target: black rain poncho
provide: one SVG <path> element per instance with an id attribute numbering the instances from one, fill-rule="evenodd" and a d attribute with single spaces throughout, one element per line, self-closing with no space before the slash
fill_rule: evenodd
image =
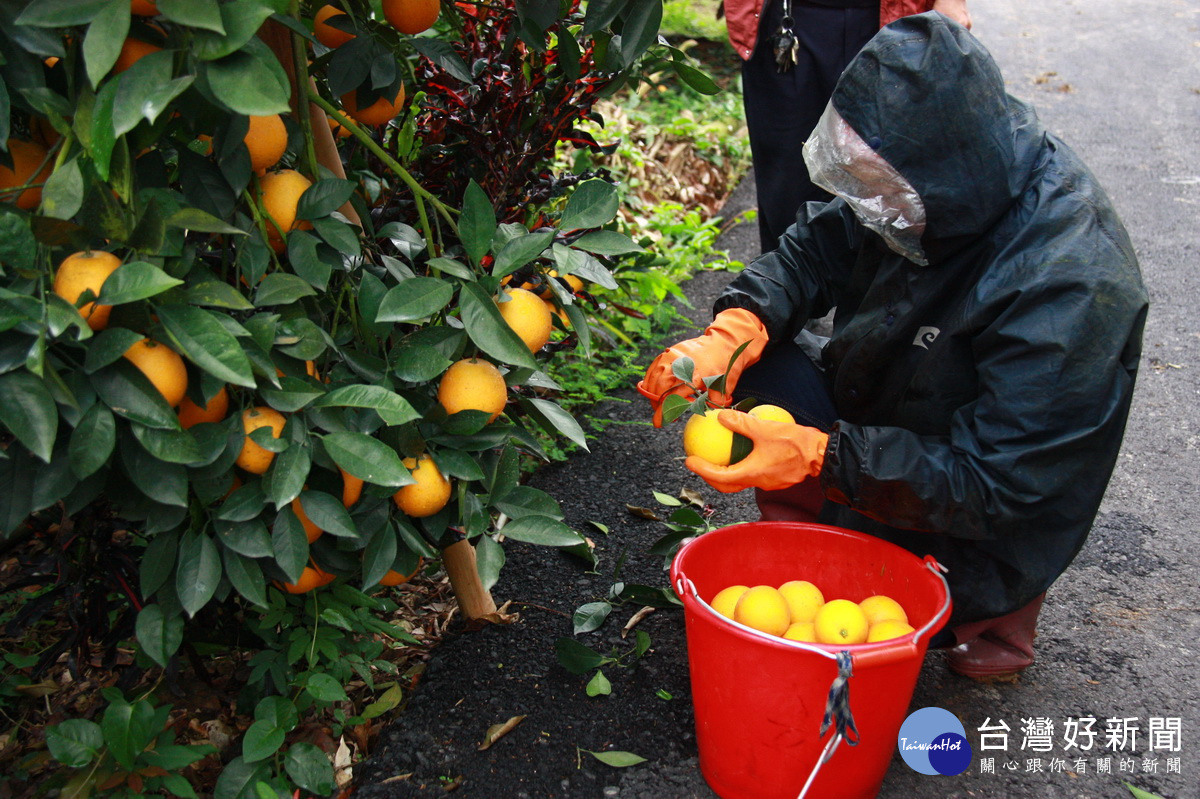
<path id="1" fill-rule="evenodd" d="M 1132 245 L 1107 196 L 1074 152 L 1042 128 L 1031 108 L 1007 94 L 998 68 L 977 39 L 935 12 L 902 19 L 882 30 L 847 68 L 830 102 L 839 115 L 914 188 L 924 204 L 926 227 L 920 242 L 929 263 L 923 267 L 889 249 L 878 235 L 863 226 L 843 199 L 804 207 L 776 250 L 755 260 L 718 298 L 714 310 L 743 307 L 761 317 L 774 343 L 796 338 L 807 321 L 836 310 L 832 337 L 821 352 L 838 413 L 820 478 L 826 498 L 823 521 L 877 535 L 921 555 L 931 554 L 949 569 L 955 624 L 999 616 L 1027 604 L 1059 577 L 1085 541 L 1117 458 L 1137 372 L 1147 300 Z"/>

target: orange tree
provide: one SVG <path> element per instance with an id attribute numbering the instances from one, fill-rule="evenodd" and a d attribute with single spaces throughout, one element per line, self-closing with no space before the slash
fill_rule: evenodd
<path id="1" fill-rule="evenodd" d="M 19 629 L 59 609 L 70 622 L 58 640 L 27 640 L 9 663 L 34 680 L 62 659 L 82 670 L 93 652 L 136 640 L 137 660 L 98 718 L 66 719 L 45 732 L 50 756 L 74 770 L 54 778 L 72 795 L 98 789 L 194 794 L 181 773 L 210 750 L 175 744 L 169 709 L 155 705 L 140 670 L 174 666 L 179 653 L 233 625 L 253 632 L 252 673 L 242 697 L 253 717 L 216 785 L 220 797 L 334 789 L 328 754 L 293 735 L 305 713 L 347 724 L 363 716 L 343 687 L 356 675 L 368 682 L 384 636 L 404 641 L 404 632 L 372 618 L 380 584 L 393 585 L 445 551 L 470 567 L 462 593 L 487 594 L 504 561 L 501 537 L 587 553 L 584 538 L 565 524 L 555 499 L 519 482 L 521 458 L 540 457 L 545 434 L 585 443 L 582 429 L 554 400 L 556 386 L 544 371 L 546 323 L 559 329 L 552 347 L 592 347 L 584 298 L 621 288 L 613 267 L 640 248 L 615 228 L 618 192 L 602 175 L 551 175 L 546 169 L 560 140 L 599 146 L 573 128 L 600 96 L 665 65 L 696 86 L 708 85 L 679 52 L 657 40 L 660 0 L 508 0 L 468 3 L 349 0 L 333 5 L 274 0 L 0 0 L 0 546 L 19 555 L 23 569 L 9 587 L 34 591 L 13 620 Z"/>

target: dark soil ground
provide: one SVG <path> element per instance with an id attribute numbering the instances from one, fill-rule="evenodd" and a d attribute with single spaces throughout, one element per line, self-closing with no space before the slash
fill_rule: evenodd
<path id="1" fill-rule="evenodd" d="M 1058 797 L 1129 797 L 1126 782 L 1171 799 L 1198 798 L 1200 699 L 1195 660 L 1200 623 L 1197 479 L 1200 468 L 1200 334 L 1195 315 L 1196 208 L 1200 201 L 1195 134 L 1200 95 L 1194 45 L 1200 17 L 1178 0 L 1144 0 L 1135 16 L 1117 0 L 971 0 L 977 33 L 995 54 L 1015 94 L 1034 101 L 1048 127 L 1062 134 L 1083 156 L 1112 195 L 1136 244 L 1153 302 L 1137 396 L 1120 462 L 1089 543 L 1049 594 L 1039 627 L 1038 660 L 1015 684 L 984 685 L 949 674 L 939 651 L 928 654 L 910 707 L 942 706 L 961 718 L 976 756 L 972 766 L 958 777 L 924 777 L 894 758 L 880 794 L 885 799 L 919 796 L 1054 799 Z M 398 799 L 440 795 L 448 789 L 470 797 L 615 797 L 645 799 L 712 798 L 698 768 L 682 611 L 658 609 L 637 626 L 653 639 L 649 653 L 631 666 L 606 668 L 612 695 L 587 697 L 586 681 L 558 665 L 553 644 L 572 633 L 571 615 L 579 605 L 605 597 L 618 574 L 624 582 L 666 586 L 663 562 L 646 551 L 666 528 L 628 512 L 626 504 L 657 508 L 652 491 L 696 490 L 715 507 L 715 523 L 731 523 L 757 517 L 749 495 L 721 496 L 682 467 L 678 430 L 653 430 L 647 405 L 630 387 L 591 414 L 610 421 L 586 453 L 538 472 L 532 482 L 561 500 L 569 524 L 588 531 L 590 521 L 608 526 L 608 536 L 592 532 L 600 559 L 594 573 L 561 552 L 508 542 L 506 568 L 493 594 L 521 616 L 517 623 L 469 632 L 461 627 L 434 651 L 425 676 L 365 762 L 356 765 L 356 795 L 361 799 Z M 640 605 L 620 606 L 600 630 L 577 638 L 597 650 L 632 648 L 619 632 Z M 708 306 L 729 275 L 702 273 L 687 285 L 696 322 L 708 321 Z M 979 726 L 1002 721 L 1011 728 L 1006 749 L 994 752 L 991 771 L 981 759 Z M 757 232 L 744 224 L 729 231 L 717 244 L 742 260 L 757 254 Z M 1097 739 L 1087 752 L 1070 746 L 1064 736 L 1067 721 L 1094 716 Z M 587 752 L 606 750 L 634 752 L 648 761 L 622 770 L 604 765 Z M 477 749 L 489 727 L 523 714 L 523 722 L 484 752 Z M 1040 722 L 1053 726 L 1052 747 L 1042 751 L 1026 733 Z M 1179 739 L 1154 738 L 1149 727 L 1165 720 L 1180 724 Z M 746 182 L 732 200 L 727 219 L 752 199 L 752 184 Z M 1108 730 L 1138 728 L 1132 740 L 1116 741 Z M 647 342 L 647 363 L 662 342 Z"/>

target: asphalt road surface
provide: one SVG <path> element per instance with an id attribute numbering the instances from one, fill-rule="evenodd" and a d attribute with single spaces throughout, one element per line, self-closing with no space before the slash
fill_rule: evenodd
<path id="1" fill-rule="evenodd" d="M 1152 301 L 1134 404 L 1121 457 L 1093 532 L 1074 564 L 1049 592 L 1039 628 L 1036 663 L 1014 684 L 982 685 L 950 674 L 937 651 L 927 656 L 910 708 L 941 707 L 959 716 L 974 754 L 970 768 L 954 777 L 920 775 L 894 756 L 880 797 L 993 797 L 1033 799 L 1130 797 L 1125 782 L 1169 799 L 1200 797 L 1200 692 L 1196 664 L 1200 623 L 1200 315 L 1196 313 L 1200 230 L 1200 4 L 1194 0 L 969 0 L 977 35 L 998 60 L 1012 94 L 1034 103 L 1045 125 L 1078 151 L 1110 194 L 1133 239 Z M 426 676 L 370 757 L 356 768 L 358 799 L 441 795 L 448 784 L 460 795 L 490 797 L 606 797 L 676 799 L 713 797 L 698 769 L 681 614 L 662 610 L 641 622 L 655 644 L 641 662 L 606 669 L 614 690 L 610 696 L 588 697 L 585 682 L 557 665 L 552 644 L 571 633 L 569 614 L 582 604 L 605 596 L 620 563 L 622 580 L 666 585 L 661 560 L 645 553 L 664 528 L 626 512 L 625 503 L 654 507 L 653 489 L 673 493 L 684 487 L 702 492 L 726 523 L 756 518 L 749 495 L 719 496 L 682 468 L 677 435 L 648 427 L 646 404 L 630 391 L 591 414 L 608 422 L 590 452 L 535 474 L 534 483 L 560 499 L 572 525 L 601 521 L 610 534 L 596 537 L 601 563 L 591 575 L 559 555 L 511 543 L 496 600 L 511 599 L 523 618 L 518 624 L 455 636 L 436 651 Z M 708 321 L 708 305 L 729 276 L 704 272 L 687 285 L 697 323 Z M 577 637 L 593 648 L 628 647 L 617 634 L 636 607 L 621 607 L 602 630 Z M 742 261 L 757 255 L 757 231 L 743 224 L 728 231 L 717 244 Z M 485 729 L 520 713 L 526 720 L 486 752 L 476 751 Z M 648 761 L 622 770 L 600 764 L 589 751 L 633 751 Z M 752 177 L 730 199 L 730 217 L 753 201 Z"/>

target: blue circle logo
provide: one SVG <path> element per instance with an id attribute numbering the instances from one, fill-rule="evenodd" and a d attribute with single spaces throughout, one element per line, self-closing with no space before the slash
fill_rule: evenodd
<path id="1" fill-rule="evenodd" d="M 937 707 L 926 707 L 911 713 L 900 728 L 897 743 L 898 749 L 905 763 L 915 771 L 922 774 L 952 776 L 960 774 L 968 768 L 973 756 L 973 751 L 965 736 L 965 730 L 958 718 L 948 711 Z"/>

